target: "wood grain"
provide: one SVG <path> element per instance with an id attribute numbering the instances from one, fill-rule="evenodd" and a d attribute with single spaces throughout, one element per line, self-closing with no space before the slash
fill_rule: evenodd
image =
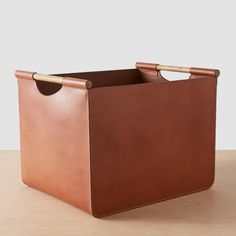
<path id="1" fill-rule="evenodd" d="M 78 209 L 48 195 L 28 187 L 21 183 L 20 176 L 20 163 L 18 151 L 0 151 L 0 235 L 7 236 L 27 236 L 48 235 L 52 236 L 81 235 L 110 235 L 114 236 L 133 235 L 151 236 L 166 235 L 179 235 L 183 236 L 200 235 L 236 235 L 236 151 L 217 151 L 216 164 L 216 180 L 214 186 L 209 190 L 163 202 L 139 208 L 100 219 L 94 218 Z"/>

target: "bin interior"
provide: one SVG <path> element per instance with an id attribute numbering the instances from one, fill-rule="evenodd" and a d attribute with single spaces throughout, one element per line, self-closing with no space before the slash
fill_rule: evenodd
<path id="1" fill-rule="evenodd" d="M 58 74 L 54 74 L 52 75 L 67 77 L 89 80 L 93 83 L 92 89 L 95 88 L 102 87 L 115 86 L 128 85 L 146 83 L 161 81 L 165 81 L 164 79 L 160 80 L 160 76 L 157 75 L 157 71 L 146 71 L 144 72 L 137 69 L 126 69 L 124 70 L 118 70 L 102 71 L 90 72 L 70 73 Z M 61 89 L 62 85 L 60 84 L 51 83 L 42 81 L 36 81 L 37 87 L 40 92 L 44 95 L 51 95 L 57 92 Z"/>
<path id="2" fill-rule="evenodd" d="M 148 73 L 144 73 L 140 71 L 137 69 L 127 69 L 125 70 L 114 70 L 106 71 L 86 72 L 76 73 L 62 74 L 56 75 L 61 76 L 65 76 L 69 77 L 82 79 L 89 80 L 93 83 L 93 88 L 100 87 L 114 86 L 127 85 L 144 83 L 151 82 L 156 82 L 157 76 L 157 72 Z"/>

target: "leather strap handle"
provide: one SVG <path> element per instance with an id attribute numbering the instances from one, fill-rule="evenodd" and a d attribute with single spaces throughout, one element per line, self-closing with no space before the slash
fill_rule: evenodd
<path id="1" fill-rule="evenodd" d="M 185 67 L 177 66 L 163 65 L 150 63 L 138 62 L 136 64 L 136 68 L 140 69 L 144 69 L 161 71 L 170 71 L 177 72 L 188 73 L 196 75 L 204 75 L 217 77 L 220 75 L 220 71 L 216 69 L 201 68 L 191 67 Z"/>
<path id="2" fill-rule="evenodd" d="M 51 75 L 46 75 L 33 72 L 22 71 L 20 70 L 16 70 L 15 73 L 16 78 L 21 79 L 28 79 L 32 80 L 48 82 L 53 83 L 61 84 L 67 86 L 74 87 L 82 89 L 88 89 L 92 87 L 92 82 L 88 80 L 78 79 L 68 77 L 64 77 Z"/>

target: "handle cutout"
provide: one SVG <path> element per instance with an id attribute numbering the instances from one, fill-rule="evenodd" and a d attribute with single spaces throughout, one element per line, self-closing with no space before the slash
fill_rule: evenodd
<path id="1" fill-rule="evenodd" d="M 52 95 L 56 93 L 60 90 L 61 90 L 62 86 L 62 84 L 55 83 L 51 83 L 43 81 L 36 80 L 34 79 L 36 85 L 39 92 L 43 95 L 48 96 Z"/>
<path id="2" fill-rule="evenodd" d="M 189 73 L 183 73 L 168 71 L 161 71 L 159 72 L 162 78 L 163 77 L 165 80 L 170 81 L 186 80 L 188 80 L 190 78 L 191 74 Z"/>

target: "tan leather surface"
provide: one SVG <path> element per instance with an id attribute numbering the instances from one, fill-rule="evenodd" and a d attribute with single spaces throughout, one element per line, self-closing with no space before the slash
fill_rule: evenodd
<path id="1" fill-rule="evenodd" d="M 50 194 L 99 217 L 147 204 L 187 194 L 209 188 L 214 183 L 215 143 L 216 90 L 217 78 L 213 76 L 191 75 L 189 80 L 169 81 L 163 78 L 159 72 L 147 68 L 137 69 L 61 74 L 64 77 L 91 81 L 93 85 L 92 89 L 86 90 L 43 81 L 28 80 L 24 74 L 18 74 L 20 115 L 22 175 L 23 181 L 28 185 Z"/>
<path id="2" fill-rule="evenodd" d="M 90 212 L 90 191 L 89 158 L 89 142 L 88 109 L 87 90 L 81 90 L 65 86 L 62 86 L 58 92 L 52 95 L 45 96 L 38 91 L 35 81 L 31 80 L 19 79 L 19 94 L 20 116 L 21 140 L 22 180 L 28 185 L 48 193 L 72 204 L 86 211 Z M 42 85 L 47 86 L 48 82 Z M 43 88 L 41 83 L 41 89 Z"/>
<path id="3" fill-rule="evenodd" d="M 215 114 L 216 82 L 216 78 L 141 84 L 130 87 L 126 86 L 89 90 L 90 106 L 91 164 L 92 194 L 92 210 L 95 215 L 100 216 L 130 208 L 197 191 L 210 187 L 214 180 L 215 134 Z"/>

